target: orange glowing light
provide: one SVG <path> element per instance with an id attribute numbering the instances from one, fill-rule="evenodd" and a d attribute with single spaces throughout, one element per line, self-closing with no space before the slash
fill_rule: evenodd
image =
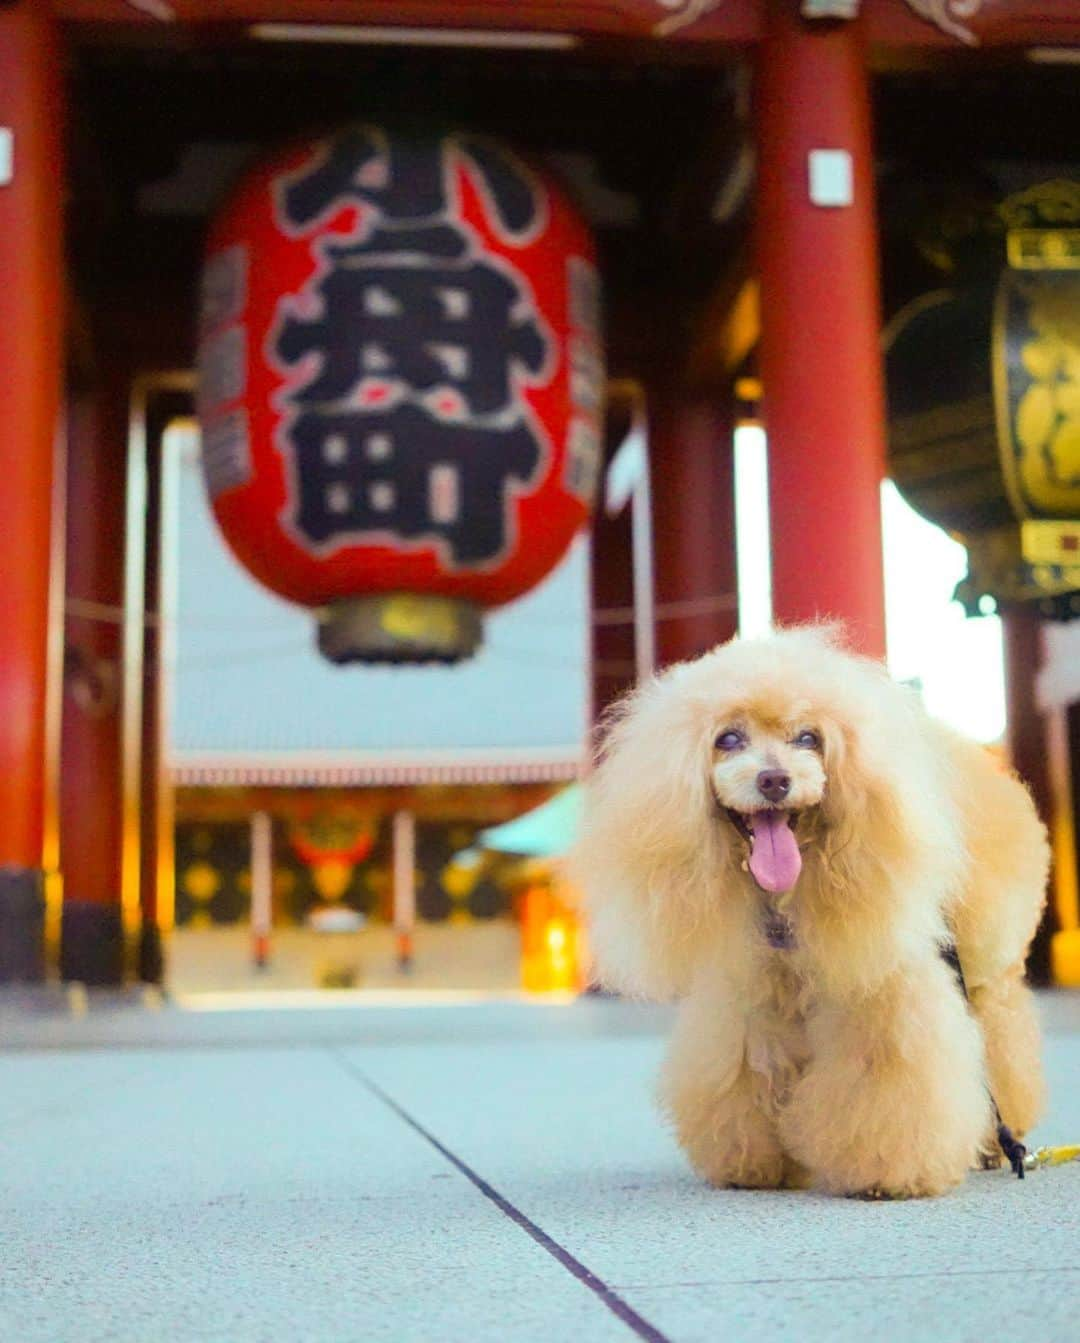
<path id="1" fill-rule="evenodd" d="M 525 893 L 522 912 L 522 986 L 527 992 L 540 993 L 577 992 L 582 986 L 580 940 L 577 922 L 571 910 L 547 886 L 534 886 Z"/>

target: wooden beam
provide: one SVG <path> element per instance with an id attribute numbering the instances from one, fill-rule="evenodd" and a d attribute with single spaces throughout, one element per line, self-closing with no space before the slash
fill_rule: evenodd
<path id="1" fill-rule="evenodd" d="M 751 44 L 759 39 L 762 25 L 760 0 L 516 0 L 512 5 L 505 0 L 54 0 L 55 13 L 66 22 L 92 25 L 125 24 L 146 27 L 180 25 L 314 24 L 344 26 L 494 31 L 647 41 L 670 49 Z M 868 41 L 879 47 L 949 49 L 1080 45 L 1080 17 L 1075 0 L 980 0 L 960 6 L 939 0 L 862 0 Z"/>
<path id="2" fill-rule="evenodd" d="M 177 24 L 309 24 L 379 28 L 386 34 L 394 29 L 431 29 L 532 34 L 559 33 L 579 36 L 653 40 L 680 44 L 702 40 L 712 43 L 746 43 L 757 38 L 757 0 L 683 0 L 675 5 L 657 0 L 516 0 L 512 5 L 503 0 L 170 0 L 165 6 L 158 0 L 54 0 L 57 11 L 64 21 L 95 24 L 112 23 L 162 24 L 151 12 L 172 13 Z"/>

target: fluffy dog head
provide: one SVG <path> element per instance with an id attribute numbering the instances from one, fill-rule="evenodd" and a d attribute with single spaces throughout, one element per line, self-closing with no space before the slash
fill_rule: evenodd
<path id="1" fill-rule="evenodd" d="M 910 692 L 890 681 L 882 666 L 843 651 L 829 628 L 805 627 L 723 646 L 695 661 L 674 667 L 624 700 L 609 717 L 600 763 L 588 786 L 583 836 L 572 866 L 590 911 L 595 955 L 604 981 L 625 991 L 665 998 L 685 992 L 702 961 L 723 956 L 740 972 L 751 973 L 763 955 L 783 955 L 840 989 L 886 975 L 911 940 L 941 935 L 940 908 L 962 865 L 943 754 L 935 748 L 935 728 Z"/>

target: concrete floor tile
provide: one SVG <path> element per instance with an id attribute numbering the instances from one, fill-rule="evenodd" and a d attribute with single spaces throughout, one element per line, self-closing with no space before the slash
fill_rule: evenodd
<path id="1" fill-rule="evenodd" d="M 630 1293 L 630 1300 L 674 1343 L 758 1343 L 762 1340 L 791 1340 L 795 1343 L 997 1343 L 1074 1343 L 1078 1337 L 1077 1291 L 1080 1268 L 1063 1275 L 1058 1273 L 943 1275 L 882 1279 L 827 1279 L 805 1282 L 769 1281 L 747 1285 L 648 1290 Z"/>
<path id="2" fill-rule="evenodd" d="M 45 1103 L 48 1089 L 63 1099 L 85 1080 L 85 1057 L 0 1058 L 0 1091 L 41 1102 L 35 1118 L 12 1133 L 0 1181 L 4 1250 L 0 1260 L 0 1338 L 29 1343 L 103 1340 L 319 1340 L 516 1338 L 548 1341 L 570 1320 L 581 1337 L 622 1338 L 626 1332 L 607 1310 L 386 1108 L 371 1098 L 324 1051 L 173 1051 L 126 1056 L 140 1066 L 137 1084 L 86 1090 L 79 1105 Z M 97 1059 L 106 1074 L 126 1060 Z M 51 1088 L 42 1085 L 41 1066 L 53 1071 Z"/>
<path id="3" fill-rule="evenodd" d="M 633 1338 L 632 1330 L 392 1107 L 396 1105 L 493 1191 L 640 1313 L 645 1337 L 676 1343 L 698 1340 L 922 1340 L 1053 1343 L 1080 1338 L 1080 1278 L 1075 1267 L 1080 1219 L 1080 1164 L 1035 1173 L 1021 1184 L 1005 1173 L 975 1174 L 955 1194 L 929 1202 L 873 1205 L 798 1193 L 715 1192 L 694 1179 L 656 1112 L 650 1095 L 670 1015 L 618 1003 L 590 1002 L 567 1008 L 496 1003 L 477 1008 L 204 1014 L 103 1007 L 72 1023 L 45 1012 L 20 1022 L 15 1048 L 0 1054 L 0 1340 L 26 1343 L 291 1343 L 293 1339 L 403 1343 L 552 1343 Z M 1058 996 L 1047 1043 L 1053 1105 L 1036 1141 L 1080 1141 L 1080 1017 Z"/>

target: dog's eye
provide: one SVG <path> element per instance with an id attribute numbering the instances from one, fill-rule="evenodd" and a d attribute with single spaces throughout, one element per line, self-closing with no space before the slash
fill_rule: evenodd
<path id="1" fill-rule="evenodd" d="M 822 745 L 820 736 L 817 732 L 808 729 L 800 732 L 794 739 L 793 744 L 797 747 L 813 750 L 820 750 Z"/>
<path id="2" fill-rule="evenodd" d="M 742 749 L 746 744 L 746 740 L 743 734 L 736 730 L 725 730 L 717 735 L 714 742 L 715 748 L 728 752 Z"/>

